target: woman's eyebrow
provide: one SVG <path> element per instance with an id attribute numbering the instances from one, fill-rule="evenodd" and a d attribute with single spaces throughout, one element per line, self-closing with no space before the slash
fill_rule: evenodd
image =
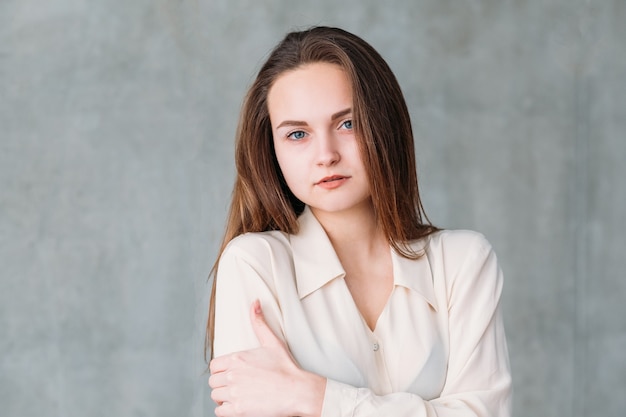
<path id="1" fill-rule="evenodd" d="M 352 112 L 352 108 L 349 108 L 345 109 L 335 113 L 331 116 L 331 120 L 333 120 L 333 121 L 342 117 Z"/>
<path id="2" fill-rule="evenodd" d="M 304 121 L 290 120 L 286 120 L 277 125 L 276 129 L 287 126 L 291 126 L 300 127 L 308 126 L 308 123 Z M 348 108 L 335 113 L 331 116 L 331 120 L 334 121 L 352 112 L 352 108 Z"/>
<path id="3" fill-rule="evenodd" d="M 285 126 L 306 126 L 308 125 L 306 122 L 302 121 L 288 120 L 286 120 L 282 122 L 275 128 L 278 129 Z"/>

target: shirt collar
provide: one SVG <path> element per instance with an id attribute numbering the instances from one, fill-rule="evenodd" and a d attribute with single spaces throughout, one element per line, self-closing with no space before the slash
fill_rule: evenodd
<path id="1" fill-rule="evenodd" d="M 422 256 L 415 260 L 406 258 L 400 255 L 393 249 L 391 253 L 394 278 L 394 284 L 397 286 L 403 286 L 420 294 L 432 307 L 437 312 L 437 305 L 434 290 L 434 279 L 427 254 L 424 248 L 428 238 L 425 238 L 414 245 L 414 249 L 421 250 Z"/>
<path id="2" fill-rule="evenodd" d="M 345 276 L 345 271 L 325 231 L 313 214 L 307 205 L 299 218 L 299 233 L 289 236 L 293 252 L 294 266 L 299 297 L 302 299 L 331 281 Z M 426 254 L 415 260 L 404 258 L 392 249 L 391 254 L 395 286 L 402 286 L 419 293 L 436 311 L 432 271 Z"/>
<path id="3" fill-rule="evenodd" d="M 296 235 L 289 235 L 293 252 L 294 266 L 299 297 L 302 299 L 311 293 L 320 288 L 333 279 L 345 276 L 345 272 L 326 233 L 307 205 L 298 219 L 300 229 Z"/>

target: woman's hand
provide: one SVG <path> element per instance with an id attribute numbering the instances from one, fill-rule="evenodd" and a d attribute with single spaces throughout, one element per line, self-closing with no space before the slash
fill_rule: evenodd
<path id="1" fill-rule="evenodd" d="M 250 314 L 254 331 L 261 346 L 255 349 L 229 354 L 213 359 L 210 363 L 211 376 L 208 383 L 213 390 L 211 396 L 218 406 L 215 410 L 216 417 L 273 417 L 306 416 L 319 416 L 321 412 L 326 382 L 325 378 L 305 371 L 299 368 L 285 344 L 276 337 L 265 321 L 258 299 L 251 305 Z"/>

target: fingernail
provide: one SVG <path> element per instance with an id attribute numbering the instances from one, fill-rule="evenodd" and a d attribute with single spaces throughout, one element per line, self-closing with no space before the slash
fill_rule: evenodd
<path id="1" fill-rule="evenodd" d="M 258 315 L 262 314 L 262 310 L 261 308 L 260 301 L 258 300 L 255 301 L 254 311 L 256 315 Z"/>

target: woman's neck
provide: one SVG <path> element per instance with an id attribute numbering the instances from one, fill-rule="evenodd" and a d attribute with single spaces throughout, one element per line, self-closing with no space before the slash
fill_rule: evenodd
<path id="1" fill-rule="evenodd" d="M 326 212 L 311 208 L 313 213 L 324 229 L 341 260 L 342 255 L 364 257 L 375 254 L 381 247 L 388 248 L 388 242 L 381 228 L 378 226 L 372 204 L 368 201 L 345 212 Z"/>

